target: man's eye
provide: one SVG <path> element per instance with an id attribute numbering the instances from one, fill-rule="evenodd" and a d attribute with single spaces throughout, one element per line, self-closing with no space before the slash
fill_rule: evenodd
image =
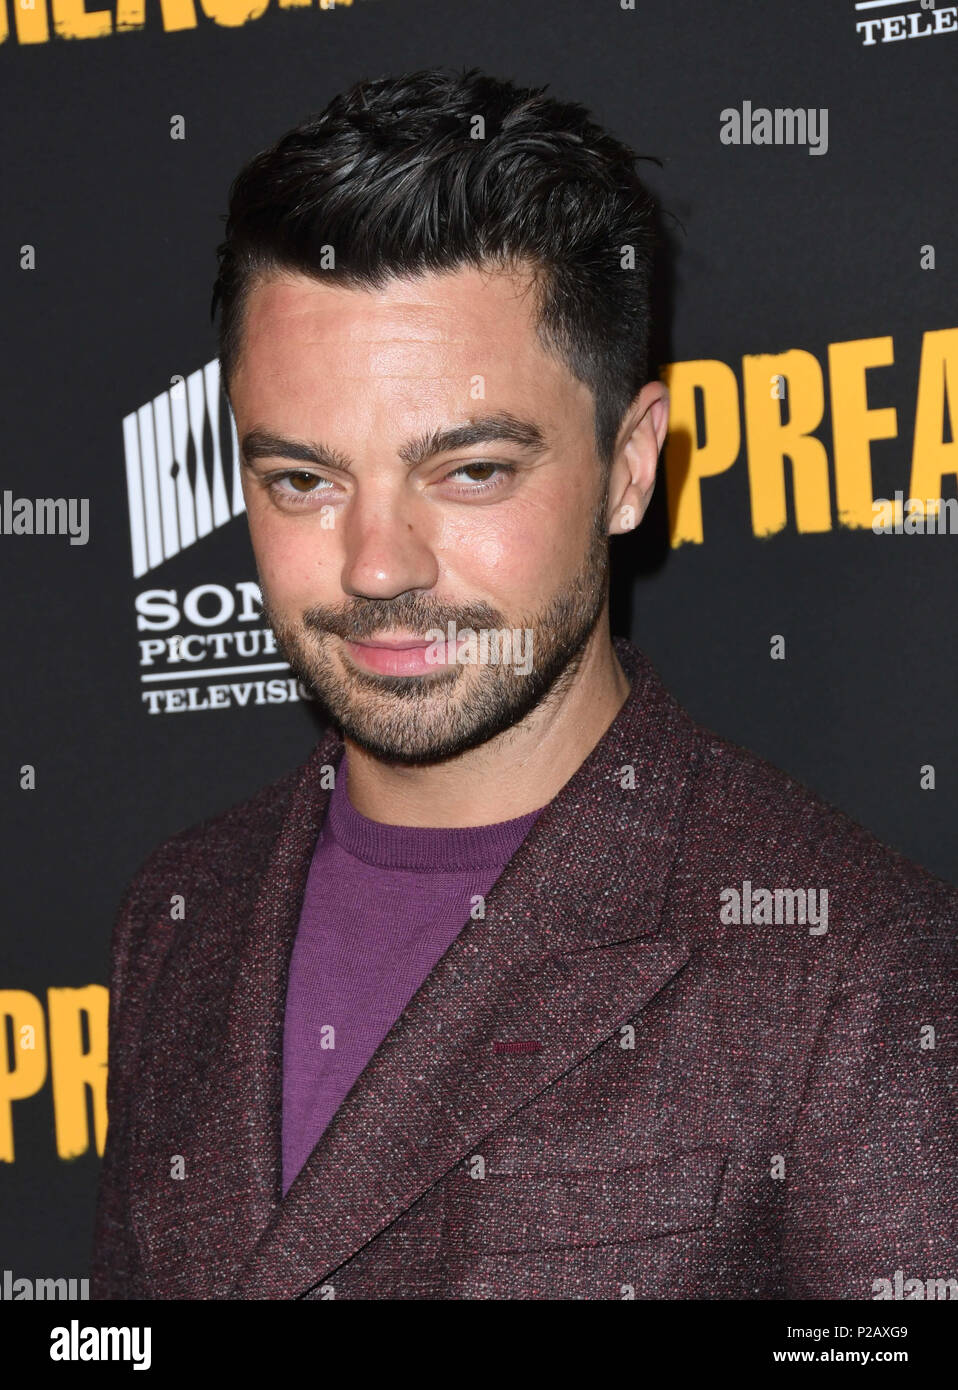
<path id="1" fill-rule="evenodd" d="M 314 474 L 302 471 L 291 471 L 276 476 L 268 483 L 269 489 L 284 500 L 296 502 L 296 498 L 308 498 L 316 493 L 326 491 L 332 486 L 329 481 Z"/>
<path id="2" fill-rule="evenodd" d="M 505 485 L 509 477 L 517 472 L 515 465 L 481 460 L 474 460 L 461 465 L 445 476 L 443 483 L 451 483 L 453 493 L 465 498 L 497 490 Z M 321 476 L 302 470 L 289 470 L 268 480 L 266 489 L 286 505 L 307 506 L 315 495 L 327 495 L 334 490 L 334 484 Z"/>
<path id="3" fill-rule="evenodd" d="M 445 481 L 462 477 L 467 485 L 457 489 L 462 495 L 472 495 L 502 486 L 508 477 L 516 472 L 515 465 L 477 460 L 459 466 L 447 475 Z"/>

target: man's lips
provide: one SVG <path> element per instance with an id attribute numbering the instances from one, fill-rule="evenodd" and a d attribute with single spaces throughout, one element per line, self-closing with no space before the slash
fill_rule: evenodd
<path id="1" fill-rule="evenodd" d="M 420 675 L 446 667 L 445 641 L 436 643 L 420 638 L 405 636 L 386 639 L 355 641 L 344 639 L 344 646 L 350 657 L 360 668 L 386 675 Z"/>
<path id="2" fill-rule="evenodd" d="M 352 641 L 348 644 L 366 647 L 383 648 L 393 650 L 408 650 L 432 645 L 432 643 L 424 639 L 399 637 L 401 638 L 371 640 L 367 639 Z"/>

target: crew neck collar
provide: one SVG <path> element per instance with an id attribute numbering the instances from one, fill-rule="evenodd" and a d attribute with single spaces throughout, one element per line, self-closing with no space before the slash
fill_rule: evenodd
<path id="1" fill-rule="evenodd" d="M 488 825 L 445 828 L 395 825 L 373 820 L 359 813 L 349 800 L 347 788 L 347 757 L 345 753 L 339 764 L 330 800 L 326 825 L 334 841 L 345 851 L 364 862 L 378 867 L 416 872 L 451 872 L 504 864 L 511 858 L 544 807 L 519 817 Z"/>

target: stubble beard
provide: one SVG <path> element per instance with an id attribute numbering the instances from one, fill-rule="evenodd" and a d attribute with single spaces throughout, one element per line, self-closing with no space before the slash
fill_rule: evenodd
<path id="1" fill-rule="evenodd" d="M 608 539 L 603 526 L 604 504 L 595 514 L 586 557 L 580 571 L 535 615 L 508 619 L 484 603 L 440 607 L 426 595 L 410 591 L 393 600 L 359 599 L 346 611 L 317 605 L 305 611 L 298 627 L 275 613 L 263 589 L 263 612 L 294 675 L 312 693 L 321 710 L 351 741 L 382 762 L 409 765 L 431 764 L 463 754 L 514 727 L 540 705 L 560 702 L 574 677 L 607 598 L 609 572 Z M 525 675 L 509 663 L 451 664 L 421 676 L 387 676 L 359 670 L 345 656 L 333 651 L 338 639 L 362 641 L 400 628 L 424 635 L 433 628 L 445 632 L 450 621 L 460 630 L 520 629 L 532 631 L 532 667 Z"/>

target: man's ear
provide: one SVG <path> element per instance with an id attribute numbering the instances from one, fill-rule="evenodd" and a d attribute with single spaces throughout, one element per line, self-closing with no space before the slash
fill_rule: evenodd
<path id="1" fill-rule="evenodd" d="M 659 455 L 668 430 L 669 404 L 668 388 L 662 381 L 649 381 L 639 392 L 626 414 L 616 444 L 611 468 L 609 486 L 608 525 L 610 534 L 617 534 L 633 530 L 643 518 L 653 492 Z"/>

